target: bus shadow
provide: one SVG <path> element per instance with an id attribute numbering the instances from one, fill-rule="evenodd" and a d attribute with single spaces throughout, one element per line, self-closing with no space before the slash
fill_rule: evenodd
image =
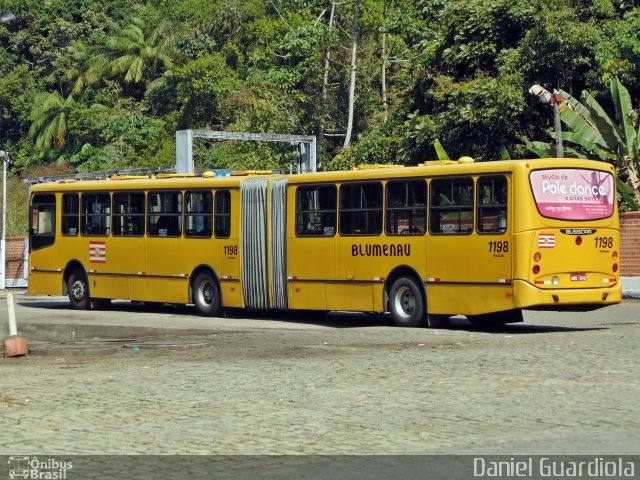
<path id="1" fill-rule="evenodd" d="M 341 329 L 369 328 L 375 327 L 398 328 L 389 314 L 376 314 L 357 312 L 332 312 L 299 310 L 279 311 L 262 311 L 238 309 L 225 309 L 224 318 L 231 319 L 254 320 L 258 322 L 264 320 L 294 324 L 306 324 L 330 328 Z M 516 335 L 565 332 L 578 332 L 604 330 L 608 327 L 573 327 L 550 325 L 538 325 L 525 323 L 509 324 L 498 327 L 482 327 L 473 325 L 463 316 L 456 316 L 451 318 L 448 324 L 439 325 L 431 328 L 443 330 L 511 334 Z M 110 307 L 94 311 L 111 311 L 127 313 L 147 313 L 174 314 L 188 316 L 198 316 L 193 306 L 168 304 L 154 304 L 139 302 L 115 301 Z M 38 301 L 17 302 L 21 307 L 54 310 L 78 311 L 71 308 L 70 303 L 63 301 Z"/>
<path id="2" fill-rule="evenodd" d="M 568 332 L 582 332 L 604 330 L 608 330 L 608 327 L 572 327 L 556 325 L 541 325 L 529 324 L 525 322 L 521 323 L 509 324 L 497 327 L 482 327 L 473 325 L 469 321 L 462 317 L 452 318 L 449 325 L 441 328 L 449 330 L 457 330 L 473 332 L 500 333 L 517 335 L 530 334 Z"/>

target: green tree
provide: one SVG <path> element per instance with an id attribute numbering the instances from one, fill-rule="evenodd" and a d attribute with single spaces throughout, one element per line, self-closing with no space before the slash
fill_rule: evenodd
<path id="1" fill-rule="evenodd" d="M 65 99 L 58 91 L 36 94 L 31 115 L 32 124 L 29 130 L 29 136 L 35 140 L 35 144 L 38 149 L 50 148 L 54 148 L 58 151 L 62 151 L 65 146 L 68 129 L 68 121 L 70 113 L 74 106 L 75 102 L 73 95 L 69 95 Z"/>
<path id="2" fill-rule="evenodd" d="M 125 85 L 142 85 L 143 91 L 155 80 L 162 77 L 165 72 L 175 67 L 171 56 L 173 49 L 166 21 L 162 21 L 152 29 L 141 18 L 132 18 L 129 24 L 112 36 L 107 37 L 103 45 L 97 49 L 99 53 L 94 55 L 86 62 L 85 69 L 87 80 L 96 81 L 105 74 L 122 80 Z"/>
<path id="3" fill-rule="evenodd" d="M 632 101 L 628 91 L 617 78 L 610 82 L 611 98 L 615 108 L 615 120 L 610 117 L 603 108 L 589 92 L 583 90 L 582 103 L 566 92 L 562 92 L 565 98 L 560 109 L 561 120 L 572 130 L 562 133 L 563 142 L 568 142 L 569 146 L 565 149 L 565 156 L 581 158 L 595 158 L 616 165 L 619 179 L 618 192 L 626 209 L 637 209 L 640 204 L 640 148 L 638 130 L 638 114 L 632 107 Z M 552 156 L 555 146 L 550 143 L 531 142 L 526 145 L 531 151 L 542 157 Z M 555 132 L 550 133 L 555 139 Z"/>

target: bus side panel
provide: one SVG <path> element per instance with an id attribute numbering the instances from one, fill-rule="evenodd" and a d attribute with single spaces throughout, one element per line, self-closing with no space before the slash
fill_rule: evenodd
<path id="1" fill-rule="evenodd" d="M 429 314 L 460 314 L 471 315 L 510 310 L 514 308 L 513 293 L 513 285 L 458 285 L 454 287 L 443 285 L 429 284 L 426 286 Z"/>
<path id="2" fill-rule="evenodd" d="M 220 283 L 223 306 L 235 308 L 240 308 L 244 306 L 243 299 L 242 285 L 240 281 L 241 275 L 240 242 L 236 232 L 239 232 L 238 216 L 232 216 L 232 236 L 227 239 L 219 239 L 210 242 L 211 248 L 219 250 L 216 263 L 212 265 L 218 276 Z M 233 194 L 237 192 L 232 192 L 232 205 L 237 205 L 237 203 L 233 203 Z"/>
<path id="3" fill-rule="evenodd" d="M 146 237 L 146 243 L 147 247 L 146 252 L 147 256 L 146 261 L 147 268 L 145 274 L 147 291 L 145 300 L 149 301 L 186 304 L 189 299 L 189 277 L 191 272 L 185 264 L 184 256 L 180 253 L 188 250 L 190 256 L 194 254 L 194 258 L 198 258 L 192 250 L 193 246 L 190 242 L 186 244 L 190 239 L 163 237 Z M 201 257 L 204 263 L 206 263 L 206 257 Z M 186 249 L 189 244 L 189 250 Z"/>
<path id="4" fill-rule="evenodd" d="M 242 287 L 240 280 L 242 272 L 239 235 L 240 229 L 240 191 L 237 189 L 230 190 L 231 206 L 231 226 L 230 237 L 225 239 L 212 239 L 210 248 L 217 249 L 220 253 L 214 258 L 221 263 L 212 264 L 220 280 L 223 306 L 227 307 L 240 308 L 244 306 Z"/>
<path id="5" fill-rule="evenodd" d="M 288 271 L 291 287 L 290 306 L 295 309 L 328 310 L 327 295 L 330 295 L 325 286 L 326 280 L 335 280 L 335 237 L 301 237 L 289 236 L 288 240 L 287 257 Z"/>
<path id="6" fill-rule="evenodd" d="M 29 279 L 28 288 L 30 294 L 63 295 L 63 290 L 62 273 L 61 269 L 65 265 L 59 265 L 58 258 L 58 245 L 62 237 L 57 237 L 54 245 L 30 252 L 29 261 L 30 265 L 37 265 L 37 270 L 31 270 L 29 274 Z"/>
<path id="7" fill-rule="evenodd" d="M 427 287 L 428 308 L 430 314 L 480 314 L 514 309 L 511 265 L 512 247 L 510 240 L 511 236 L 508 232 L 502 235 L 432 235 L 429 240 L 429 255 Z M 508 251 L 499 253 L 495 252 L 495 242 L 501 242 L 503 251 L 507 242 Z"/>
<path id="8" fill-rule="evenodd" d="M 129 283 L 140 273 L 145 271 L 145 258 L 140 252 L 144 251 L 145 238 L 141 237 L 107 237 L 101 238 L 97 237 L 93 239 L 88 239 L 87 251 L 93 242 L 104 242 L 104 263 L 92 262 L 90 257 L 85 265 L 87 269 L 96 271 L 100 274 L 89 273 L 91 296 L 95 298 L 128 299 L 140 299 L 142 297 L 132 296 Z"/>
<path id="9" fill-rule="evenodd" d="M 63 295 L 63 288 L 62 273 L 57 272 L 53 272 L 31 271 L 29 275 L 28 292 L 33 295 Z"/>

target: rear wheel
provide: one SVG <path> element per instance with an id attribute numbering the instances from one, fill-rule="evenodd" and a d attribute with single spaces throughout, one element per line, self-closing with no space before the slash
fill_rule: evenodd
<path id="1" fill-rule="evenodd" d="M 221 302 L 219 286 L 209 273 L 200 273 L 195 279 L 192 285 L 192 298 L 197 310 L 200 315 L 207 316 L 215 316 L 219 314 L 221 310 Z"/>
<path id="2" fill-rule="evenodd" d="M 404 327 L 422 327 L 427 325 L 427 319 L 425 313 L 425 308 L 422 294 L 415 281 L 410 277 L 401 277 L 394 281 L 389 291 L 389 308 L 393 319 L 396 325 Z"/>
<path id="3" fill-rule="evenodd" d="M 85 273 L 80 270 L 76 270 L 71 273 L 67 282 L 68 295 L 72 308 L 80 310 L 86 310 L 90 308 L 91 304 L 89 293 L 89 284 Z"/>

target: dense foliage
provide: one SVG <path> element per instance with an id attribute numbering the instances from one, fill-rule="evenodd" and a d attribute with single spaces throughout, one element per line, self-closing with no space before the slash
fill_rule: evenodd
<path id="1" fill-rule="evenodd" d="M 633 99 L 640 99 L 640 1 L 615 0 L 347 0 L 333 3 L 327 0 L 0 0 L 0 12 L 14 12 L 16 19 L 0 27 L 0 147 L 12 153 L 14 173 L 28 174 L 55 162 L 82 171 L 174 164 L 174 131 L 185 128 L 318 135 L 320 160 L 324 168 L 347 168 L 360 163 L 416 163 L 436 156 L 434 145 L 437 139 L 452 157 L 469 155 L 481 160 L 500 159 L 506 150 L 512 158 L 528 156 L 527 142 L 548 139 L 546 131 L 552 124 L 551 109 L 526 92 L 534 82 L 578 96 L 586 89 L 608 109 L 612 109 L 608 88 L 612 79 L 619 78 Z M 195 145 L 197 168 L 284 168 L 296 153 L 289 145 L 222 142 Z M 351 138 L 345 142 L 349 119 L 351 77 L 355 78 Z"/>

